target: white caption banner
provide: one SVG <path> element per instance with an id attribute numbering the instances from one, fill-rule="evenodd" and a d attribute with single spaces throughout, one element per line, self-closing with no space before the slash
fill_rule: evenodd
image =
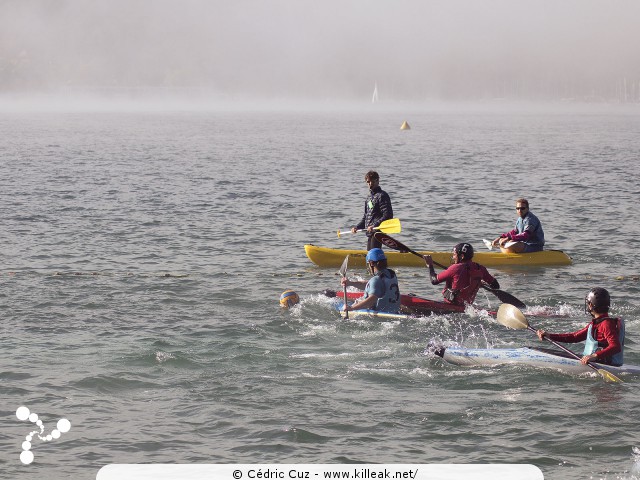
<path id="1" fill-rule="evenodd" d="M 544 480 L 543 474 L 537 466 L 526 464 L 112 464 L 101 468 L 97 475 L 96 480 L 287 480 L 514 480 Z"/>

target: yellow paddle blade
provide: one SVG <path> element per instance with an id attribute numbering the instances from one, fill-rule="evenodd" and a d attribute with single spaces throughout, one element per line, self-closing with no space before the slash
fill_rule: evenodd
<path id="1" fill-rule="evenodd" d="M 604 369 L 597 369 L 598 372 L 602 377 L 605 381 L 613 383 L 624 383 L 620 378 L 616 376 L 612 373 Z"/>
<path id="2" fill-rule="evenodd" d="M 401 224 L 400 219 L 396 218 L 392 218 L 383 222 L 377 227 L 375 229 L 387 234 L 392 233 L 401 233 Z"/>
<path id="3" fill-rule="evenodd" d="M 374 227 L 374 230 L 378 230 L 384 233 L 401 233 L 401 224 L 399 218 L 392 218 L 381 223 L 378 227 Z M 336 232 L 339 239 L 343 235 L 349 233 L 354 233 L 350 229 L 340 230 L 340 229 Z M 367 229 L 359 229 L 361 230 L 356 230 L 356 232 L 361 232 Z"/>

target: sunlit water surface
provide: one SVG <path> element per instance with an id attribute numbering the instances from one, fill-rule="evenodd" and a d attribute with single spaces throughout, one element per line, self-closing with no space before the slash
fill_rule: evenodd
<path id="1" fill-rule="evenodd" d="M 342 321 L 321 291 L 340 287 L 335 270 L 316 267 L 304 256 L 304 243 L 349 248 L 364 247 L 363 236 L 336 237 L 335 229 L 353 224 L 362 216 L 366 170 L 377 169 L 404 228 L 398 239 L 415 249 L 449 250 L 458 241 L 468 241 L 481 251 L 483 240 L 513 227 L 515 197 L 526 196 L 545 227 L 549 248 L 563 249 L 575 260 L 571 267 L 492 269 L 504 289 L 529 304 L 529 312 L 546 311 L 558 316 L 530 318 L 533 325 L 564 332 L 585 325 L 583 295 L 596 284 L 611 289 L 615 312 L 627 318 L 626 362 L 640 364 L 638 180 L 637 167 L 640 156 L 640 115 L 636 112 L 503 114 L 342 112 L 336 113 L 16 113 L 0 115 L 0 186 L 3 247 L 0 271 L 1 354 L 0 478 L 92 478 L 104 464 L 145 462 L 208 463 L 533 463 L 550 479 L 638 479 L 638 377 L 613 386 L 594 376 L 577 377 L 526 367 L 464 368 L 446 364 L 433 354 L 432 344 L 457 344 L 470 347 L 512 347 L 538 343 L 528 331 L 508 331 L 482 312 L 381 323 L 367 320 Z M 16 409 L 23 404 L 39 415 L 48 433 L 62 417 L 70 419 L 71 430 L 52 442 L 33 441 L 34 463 L 20 463 L 21 444 L 35 425 L 17 420 Z M 428 282 L 426 269 L 397 268 L 402 290 L 436 298 L 439 290 Z M 277 299 L 285 289 L 296 289 L 303 301 L 291 311 L 281 311 Z M 480 293 L 478 305 L 495 310 L 496 298 Z M 398 129 L 404 119 L 413 127 L 408 132 Z M 352 269 L 349 274 L 366 278 L 366 271 Z"/>

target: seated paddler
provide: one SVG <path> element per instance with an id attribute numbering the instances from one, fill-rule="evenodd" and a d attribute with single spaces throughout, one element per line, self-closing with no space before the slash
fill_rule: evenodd
<path id="1" fill-rule="evenodd" d="M 492 276 L 484 266 L 472 261 L 474 250 L 471 244 L 467 243 L 459 243 L 453 247 L 451 260 L 452 264 L 445 270 L 437 274 L 434 269 L 433 261 L 431 255 L 425 255 L 424 258 L 429 268 L 430 273 L 431 283 L 435 285 L 445 282 L 445 287 L 442 292 L 443 297 L 447 302 L 459 305 L 472 304 L 483 281 L 495 290 L 500 288 L 498 281 Z"/>
<path id="2" fill-rule="evenodd" d="M 345 304 L 344 311 L 367 309 L 390 313 L 398 313 L 400 306 L 400 294 L 397 277 L 394 271 L 388 268 L 387 259 L 382 249 L 378 248 L 374 248 L 369 250 L 366 256 L 366 260 L 369 270 L 372 275 L 371 279 L 367 282 L 361 281 L 351 281 L 346 278 L 342 278 L 342 285 L 347 287 L 351 286 L 364 291 L 364 297 L 351 305 Z"/>
<path id="3" fill-rule="evenodd" d="M 592 318 L 591 322 L 581 329 L 570 333 L 550 333 L 541 329 L 536 331 L 540 340 L 548 339 L 560 342 L 571 343 L 585 342 L 581 364 L 592 362 L 616 366 L 621 366 L 623 362 L 623 357 L 625 330 L 625 325 L 623 319 L 609 316 L 610 302 L 610 293 L 605 289 L 598 286 L 589 291 L 585 299 L 585 313 L 589 314 Z"/>
<path id="4" fill-rule="evenodd" d="M 544 232 L 540 220 L 529 209 L 529 203 L 527 199 L 523 198 L 516 199 L 516 210 L 518 217 L 515 226 L 511 231 L 502 234 L 492 241 L 492 246 L 500 246 L 502 253 L 529 253 L 543 250 L 545 242 Z"/>

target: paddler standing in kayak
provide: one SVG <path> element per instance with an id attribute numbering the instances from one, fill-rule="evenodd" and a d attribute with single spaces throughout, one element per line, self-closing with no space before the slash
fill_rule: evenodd
<path id="1" fill-rule="evenodd" d="M 393 211 L 391 201 L 389 195 L 379 187 L 379 174 L 375 171 L 368 171 L 365 176 L 365 181 L 368 185 L 370 190 L 365 202 L 364 214 L 360 222 L 351 228 L 351 232 L 355 234 L 357 230 L 367 229 L 367 252 L 374 248 L 381 248 L 383 244 L 374 237 L 374 227 L 378 227 L 382 222 L 393 218 Z"/>
<path id="2" fill-rule="evenodd" d="M 498 281 L 491 275 L 485 267 L 472 261 L 474 251 L 472 246 L 468 243 L 459 243 L 453 248 L 452 257 L 453 264 L 445 270 L 437 275 L 434 269 L 433 262 L 431 255 L 425 255 L 424 258 L 428 265 L 432 284 L 435 285 L 446 281 L 445 288 L 442 293 L 447 302 L 459 305 L 470 304 L 474 301 L 477 293 L 483 281 L 487 283 L 491 288 L 496 289 L 500 288 Z"/>
<path id="3" fill-rule="evenodd" d="M 346 277 L 342 278 L 342 285 L 347 287 L 352 286 L 358 289 L 365 291 L 364 299 L 357 302 L 350 306 L 345 303 L 344 310 L 349 311 L 363 309 L 372 309 L 380 312 L 395 313 L 399 313 L 400 303 L 400 294 L 397 277 L 394 271 L 387 267 L 387 260 L 383 251 L 379 248 L 374 248 L 369 250 L 366 257 L 366 261 L 373 276 L 368 282 L 358 281 L 349 281 Z"/>
<path id="4" fill-rule="evenodd" d="M 590 290 L 585 299 L 585 312 L 593 317 L 591 322 L 583 328 L 571 333 L 553 334 L 541 329 L 536 332 L 540 340 L 548 339 L 565 343 L 576 343 L 586 341 L 581 362 L 585 365 L 591 361 L 620 367 L 623 363 L 623 356 L 625 329 L 624 319 L 609 317 L 608 313 L 610 306 L 610 296 L 607 290 L 598 286 Z"/>
<path id="5" fill-rule="evenodd" d="M 528 253 L 542 250 L 545 242 L 543 229 L 539 220 L 529 209 L 529 203 L 527 199 L 523 198 L 516 199 L 516 210 L 519 216 L 514 229 L 509 232 L 502 234 L 492 242 L 493 246 L 500 246 L 503 252 L 514 253 Z M 503 246 L 508 242 L 517 242 L 507 248 Z"/>

